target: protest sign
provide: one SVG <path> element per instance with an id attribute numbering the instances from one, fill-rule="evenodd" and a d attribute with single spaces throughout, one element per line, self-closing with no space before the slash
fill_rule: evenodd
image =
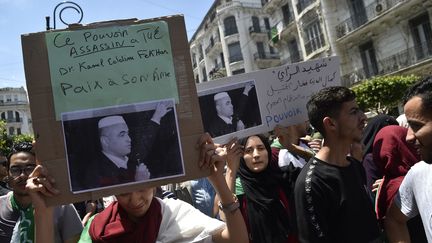
<path id="1" fill-rule="evenodd" d="M 214 119 L 218 119 L 216 108 L 215 95 L 222 92 L 227 93 L 230 97 L 233 108 L 232 122 L 233 126 L 223 132 L 216 134 L 216 141 L 222 143 L 226 142 L 233 137 L 243 137 L 251 135 L 270 131 L 278 124 L 284 126 L 295 124 L 306 121 L 307 117 L 306 104 L 311 95 L 325 87 L 340 85 L 339 61 L 339 57 L 328 57 L 319 59 L 272 68 L 228 77 L 201 84 L 197 86 L 201 109 L 204 129 L 208 132 L 212 133 L 214 124 Z M 244 109 L 240 109 L 235 106 L 242 102 L 239 96 L 244 95 L 238 88 L 245 89 L 248 84 L 254 85 L 253 92 L 248 95 L 247 101 L 249 108 Z M 245 125 L 242 127 L 234 124 L 236 120 L 240 121 Z"/>
<path id="2" fill-rule="evenodd" d="M 55 179 L 62 195 L 48 200 L 49 204 L 58 204 L 99 198 L 103 196 L 134 191 L 145 185 L 152 186 L 204 176 L 209 171 L 200 171 L 197 165 L 198 154 L 194 146 L 203 129 L 191 67 L 189 50 L 183 16 L 172 16 L 146 20 L 118 20 L 96 23 L 85 26 L 75 25 L 67 29 L 22 35 L 22 43 L 27 84 L 36 140 L 37 157 L 48 169 Z M 94 163 L 101 156 L 109 157 L 120 169 L 122 161 L 114 158 L 104 150 L 104 143 L 108 143 L 108 135 L 103 138 L 105 127 L 111 127 L 120 123 L 125 131 L 127 161 L 122 162 L 133 163 L 135 175 L 116 181 L 96 173 L 100 165 Z M 146 142 L 152 134 L 157 132 L 150 153 L 144 152 L 148 148 Z M 83 183 L 87 177 L 100 178 L 95 182 Z M 176 163 L 166 163 L 173 158 Z M 149 124 L 153 129 L 146 129 Z M 160 151 L 162 146 L 167 149 Z"/>

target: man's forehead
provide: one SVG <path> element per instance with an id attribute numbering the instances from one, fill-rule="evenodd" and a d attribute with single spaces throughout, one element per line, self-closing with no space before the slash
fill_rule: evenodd
<path id="1" fill-rule="evenodd" d="M 421 98 L 417 96 L 415 96 L 406 103 L 404 107 L 404 112 L 406 117 L 408 121 L 413 120 L 415 120 L 432 121 L 432 111 L 427 109 L 423 106 L 423 102 Z"/>
<path id="2" fill-rule="evenodd" d="M 19 164 L 23 163 L 30 164 L 35 164 L 35 156 L 30 153 L 26 152 L 22 151 L 24 152 L 20 152 L 13 154 L 10 158 L 10 166 L 12 166 L 14 164 Z"/>

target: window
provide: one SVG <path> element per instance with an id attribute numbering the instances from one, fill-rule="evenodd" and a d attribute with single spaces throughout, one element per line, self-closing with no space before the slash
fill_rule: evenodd
<path id="1" fill-rule="evenodd" d="M 15 112 L 15 121 L 17 122 L 21 122 L 21 120 L 19 112 Z"/>
<path id="2" fill-rule="evenodd" d="M 263 59 L 266 57 L 265 52 L 264 46 L 263 42 L 258 42 L 256 43 L 257 47 L 257 57 Z"/>
<path id="3" fill-rule="evenodd" d="M 14 95 L 14 101 L 17 102 L 18 100 L 18 95 Z"/>
<path id="4" fill-rule="evenodd" d="M 232 73 L 232 75 L 241 74 L 241 73 L 245 73 L 245 69 L 237 69 L 239 70 L 234 70 Z"/>
<path id="5" fill-rule="evenodd" d="M 316 21 L 314 21 L 305 28 L 305 32 L 306 38 L 305 47 L 307 55 L 308 55 L 314 51 L 324 46 L 325 45 L 324 36 L 322 33 L 320 23 L 317 19 Z"/>
<path id="6" fill-rule="evenodd" d="M 236 25 L 236 21 L 234 16 L 230 16 L 224 19 L 225 36 L 233 35 L 234 34 L 238 33 L 237 27 Z"/>
<path id="7" fill-rule="evenodd" d="M 253 25 L 251 30 L 249 31 L 257 33 L 261 32 L 259 21 L 259 18 L 255 16 L 253 16 L 252 19 L 252 23 Z"/>
<path id="8" fill-rule="evenodd" d="M 223 68 L 225 68 L 225 62 L 223 53 L 221 51 L 220 56 L 222 67 Z"/>
<path id="9" fill-rule="evenodd" d="M 6 120 L 6 113 L 4 112 L 2 112 L 0 116 L 2 120 Z"/>
<path id="10" fill-rule="evenodd" d="M 291 63 L 295 63 L 301 61 L 300 55 L 296 39 L 292 39 L 294 40 L 289 41 L 288 46 L 288 51 L 289 49 Z"/>
<path id="11" fill-rule="evenodd" d="M 239 42 L 236 42 L 228 45 L 228 49 L 230 57 L 229 58 L 229 62 L 231 63 L 243 60 L 240 44 Z"/>
<path id="12" fill-rule="evenodd" d="M 11 96 L 12 95 L 6 95 L 6 102 L 11 102 L 12 101 Z"/>
<path id="13" fill-rule="evenodd" d="M 17 128 L 17 135 L 21 135 L 21 128 Z"/>
<path id="14" fill-rule="evenodd" d="M 352 18 L 351 16 L 351 19 L 353 23 L 353 27 L 356 28 L 367 22 L 367 18 L 366 11 L 363 0 L 348 0 L 348 4 Z"/>
<path id="15" fill-rule="evenodd" d="M 271 29 L 269 19 L 268 18 L 264 18 L 264 23 L 266 30 L 270 30 Z"/>
<path id="16" fill-rule="evenodd" d="M 204 67 L 202 68 L 203 82 L 207 81 L 207 77 L 206 68 Z"/>
<path id="17" fill-rule="evenodd" d="M 14 127 L 9 127 L 9 135 L 14 135 Z"/>
<path id="18" fill-rule="evenodd" d="M 414 42 L 414 46 L 417 59 L 422 59 L 428 56 L 432 56 L 432 42 L 427 40 L 432 40 L 432 33 L 428 15 L 424 13 L 424 15 L 418 17 L 410 20 L 410 26 L 413 37 Z"/>
<path id="19" fill-rule="evenodd" d="M 360 46 L 359 47 L 361 57 L 363 65 L 363 67 L 366 77 L 368 78 L 377 74 L 378 74 L 378 67 L 374 49 L 372 41 L 370 41 Z"/>
<path id="20" fill-rule="evenodd" d="M 12 121 L 13 117 L 13 111 L 7 111 L 7 119 L 8 121 Z"/>
<path id="21" fill-rule="evenodd" d="M 283 5 L 281 9 L 282 10 L 284 23 L 287 24 L 291 22 L 292 20 L 292 18 L 288 3 L 284 5 Z"/>

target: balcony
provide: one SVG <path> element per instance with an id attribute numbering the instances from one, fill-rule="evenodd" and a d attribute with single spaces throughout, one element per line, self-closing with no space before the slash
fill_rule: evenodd
<path id="1" fill-rule="evenodd" d="M 378 75 L 386 75 L 392 73 L 398 72 L 410 67 L 421 63 L 425 61 L 432 61 L 432 41 L 430 41 L 417 46 L 412 47 L 401 51 L 395 54 L 385 58 L 377 60 L 378 66 Z M 343 84 L 347 84 L 351 85 L 357 82 L 372 77 L 369 75 L 362 69 L 355 71 L 343 76 L 342 79 Z"/>
<path id="2" fill-rule="evenodd" d="M 300 15 L 301 12 L 313 3 L 316 1 L 314 0 L 298 0 L 298 2 L 296 6 L 297 8 L 297 13 Z"/>
<path id="3" fill-rule="evenodd" d="M 269 37 L 270 30 L 266 29 L 266 27 L 264 26 L 250 26 L 249 28 L 249 32 L 252 38 L 261 37 Z"/>
<path id="4" fill-rule="evenodd" d="M 0 100 L 0 106 L 5 106 L 20 105 L 25 105 L 29 103 L 26 101 L 8 101 L 4 102 L 3 100 Z"/>
<path id="5" fill-rule="evenodd" d="M 281 65 L 280 64 L 280 58 L 278 53 L 260 52 L 258 52 L 253 55 L 255 60 L 258 67 L 258 68 L 262 69 L 272 67 Z"/>
<path id="6" fill-rule="evenodd" d="M 262 10 L 268 14 L 272 14 L 278 7 L 280 2 L 281 4 L 282 0 L 261 0 Z"/>
<path id="7" fill-rule="evenodd" d="M 305 43 L 305 48 L 306 54 L 307 56 L 311 54 L 313 52 L 325 46 L 324 36 L 325 35 L 321 34 L 319 36 L 314 38 L 310 40 Z"/>
<path id="8" fill-rule="evenodd" d="M 8 124 L 15 123 L 22 123 L 23 121 L 23 119 L 21 118 L 8 118 L 6 119 L 0 119 L 1 120 L 2 120 L 8 123 Z"/>
<path id="9" fill-rule="evenodd" d="M 336 32 L 337 38 L 340 38 L 368 23 L 380 15 L 384 12 L 392 8 L 399 3 L 406 2 L 406 0 L 382 0 L 372 3 L 365 7 L 365 15 L 360 15 L 352 16 L 346 19 L 336 26 Z"/>
<path id="10" fill-rule="evenodd" d="M 205 51 L 206 55 L 212 56 L 221 52 L 222 48 L 221 49 L 221 44 L 220 39 L 216 39 L 206 47 Z"/>

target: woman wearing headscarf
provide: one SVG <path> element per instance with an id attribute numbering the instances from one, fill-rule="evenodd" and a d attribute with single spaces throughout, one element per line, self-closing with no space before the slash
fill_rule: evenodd
<path id="1" fill-rule="evenodd" d="M 421 159 L 413 144 L 407 143 L 405 139 L 408 131 L 408 129 L 397 125 L 391 125 L 383 128 L 378 132 L 374 140 L 372 153 L 374 162 L 377 166 L 378 170 L 383 173 L 383 179 L 377 193 L 376 208 L 377 217 L 381 222 L 385 217 L 387 212 L 390 207 L 403 179 L 411 167 Z M 423 229 L 421 221 L 414 218 L 407 222 L 411 237 L 416 237 L 411 239 L 412 242 L 427 242 Z"/>
<path id="2" fill-rule="evenodd" d="M 391 125 L 398 125 L 396 119 L 388 115 L 380 114 L 369 120 L 363 132 L 362 143 L 365 147 L 364 146 L 363 160 L 362 164 L 365 170 L 366 176 L 366 184 L 367 188 L 371 189 L 376 180 L 380 179 L 383 175 L 381 171 L 379 171 L 376 165 L 373 161 L 372 150 L 374 140 L 376 135 L 383 127 Z M 372 199 L 375 197 L 371 195 Z"/>
<path id="3" fill-rule="evenodd" d="M 287 194 L 283 188 L 283 183 L 281 173 L 273 169 L 277 161 L 272 160 L 272 155 L 270 145 L 267 138 L 262 135 L 255 135 L 242 139 L 227 148 L 227 170 L 226 175 L 227 183 L 232 190 L 234 189 L 234 181 L 238 172 L 245 195 L 240 203 L 240 208 L 246 223 L 248 229 L 250 242 L 259 243 L 277 243 L 298 242 L 295 232 L 295 218 L 290 210 L 291 206 Z"/>

